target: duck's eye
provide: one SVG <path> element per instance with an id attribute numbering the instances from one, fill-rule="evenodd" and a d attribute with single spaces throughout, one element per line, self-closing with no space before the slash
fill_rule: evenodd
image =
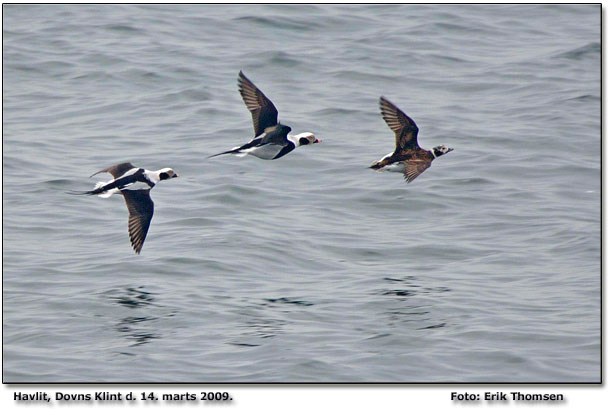
<path id="1" fill-rule="evenodd" d="M 300 141 L 300 145 L 304 145 L 309 144 L 310 141 L 306 138 L 300 138 L 299 143 Z"/>
<path id="2" fill-rule="evenodd" d="M 165 180 L 170 178 L 170 175 L 169 174 L 165 172 L 161 172 L 160 175 L 160 180 Z"/>

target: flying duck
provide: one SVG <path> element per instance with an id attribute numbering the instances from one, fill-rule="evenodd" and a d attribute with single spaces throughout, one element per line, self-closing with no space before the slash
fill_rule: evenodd
<path id="1" fill-rule="evenodd" d="M 419 130 L 414 121 L 392 103 L 383 97 L 380 97 L 380 109 L 383 118 L 390 128 L 395 132 L 396 140 L 396 146 L 395 151 L 386 155 L 379 160 L 375 162 L 369 167 L 378 171 L 386 171 L 399 172 L 403 173 L 407 183 L 411 182 L 424 171 L 431 166 L 431 162 L 436 158 L 445 154 L 453 150 L 453 148 L 449 148 L 444 145 L 434 147 L 432 150 L 423 150 L 418 144 L 417 136 Z"/>
<path id="2" fill-rule="evenodd" d="M 255 135 L 251 141 L 239 147 L 210 156 L 209 158 L 226 154 L 234 154 L 238 156 L 252 155 L 265 160 L 274 160 L 286 155 L 297 147 L 321 142 L 312 132 L 306 132 L 290 136 L 291 128 L 277 122 L 278 111 L 270 100 L 240 71 L 238 81 L 239 91 L 247 108 L 251 112 Z"/>
<path id="3" fill-rule="evenodd" d="M 92 176 L 105 172 L 109 173 L 115 178 L 107 182 L 98 182 L 93 190 L 82 192 L 67 192 L 72 194 L 93 195 L 104 198 L 110 197 L 115 193 L 121 193 L 125 200 L 129 213 L 128 226 L 131 243 L 136 253 L 140 253 L 150 225 L 154 210 L 154 204 L 150 197 L 150 191 L 159 181 L 175 178 L 179 176 L 173 169 L 169 168 L 153 171 L 135 167 L 130 163 L 122 163 L 96 172 Z"/>

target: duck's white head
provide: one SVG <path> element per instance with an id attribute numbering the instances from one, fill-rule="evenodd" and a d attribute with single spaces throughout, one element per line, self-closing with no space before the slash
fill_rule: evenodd
<path id="1" fill-rule="evenodd" d="M 321 140 L 316 138 L 314 134 L 310 132 L 306 132 L 291 136 L 287 137 L 294 143 L 296 147 L 304 145 L 307 145 L 317 143 L 321 143 L 322 141 Z"/>
<path id="2" fill-rule="evenodd" d="M 158 171 L 159 179 L 160 180 L 165 180 L 178 177 L 180 176 L 172 169 L 170 168 L 164 168 Z"/>

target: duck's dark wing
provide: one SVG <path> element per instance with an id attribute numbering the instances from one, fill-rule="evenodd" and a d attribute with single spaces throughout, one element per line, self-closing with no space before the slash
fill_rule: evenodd
<path id="1" fill-rule="evenodd" d="M 392 103 L 383 97 L 380 97 L 380 109 L 383 118 L 389 127 L 395 132 L 396 140 L 396 152 L 413 148 L 419 148 L 417 140 L 418 128 L 414 121 Z"/>
<path id="2" fill-rule="evenodd" d="M 239 91 L 245 104 L 252 115 L 255 134 L 256 137 L 262 134 L 266 128 L 276 125 L 277 123 L 278 112 L 273 104 L 241 71 L 238 80 Z"/>
<path id="3" fill-rule="evenodd" d="M 404 161 L 405 166 L 404 175 L 405 180 L 406 178 L 407 184 L 411 182 L 428 168 L 431 166 L 431 161 L 427 160 L 412 159 Z"/>
<path id="4" fill-rule="evenodd" d="M 129 212 L 128 225 L 129 234 L 132 246 L 136 253 L 140 253 L 150 225 L 154 210 L 154 204 L 150 197 L 150 190 L 122 190 L 121 193 L 123 194 Z"/>
<path id="5" fill-rule="evenodd" d="M 292 143 L 288 143 L 288 144 L 283 146 L 283 147 L 279 153 L 272 159 L 278 159 L 295 149 L 295 145 Z"/>
<path id="6" fill-rule="evenodd" d="M 123 163 L 108 167 L 97 172 L 92 175 L 91 176 L 91 177 L 100 173 L 102 173 L 106 172 L 111 174 L 115 179 L 121 176 L 126 172 L 131 169 L 135 168 L 132 164 L 127 162 L 128 163 Z"/>
<path id="7" fill-rule="evenodd" d="M 287 136 L 292 129 L 288 126 L 280 124 L 265 129 L 265 135 L 262 139 L 261 144 L 266 144 L 270 143 L 284 146 L 291 143 L 287 140 Z"/>

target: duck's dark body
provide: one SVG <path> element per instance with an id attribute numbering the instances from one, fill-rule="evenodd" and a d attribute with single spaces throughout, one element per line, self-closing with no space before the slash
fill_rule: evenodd
<path id="1" fill-rule="evenodd" d="M 111 166 L 93 174 L 93 176 L 99 173 L 109 173 L 115 178 L 107 183 L 99 182 L 93 190 L 82 192 L 70 192 L 73 194 L 96 195 L 105 199 L 115 193 L 119 193 L 123 195 L 129 212 L 128 227 L 132 247 L 137 254 L 141 252 L 154 212 L 154 204 L 150 196 L 150 191 L 158 182 L 179 176 L 171 168 L 165 168 L 155 172 L 135 167 L 130 163 L 127 162 Z"/>
<path id="2" fill-rule="evenodd" d="M 266 97 L 262 91 L 253 84 L 241 71 L 238 78 L 238 87 L 244 103 L 251 114 L 254 130 L 254 139 L 244 145 L 210 156 L 208 158 L 226 154 L 233 154 L 238 156 L 251 155 L 267 160 L 272 160 L 280 158 L 292 151 L 297 147 L 305 144 L 321 142 L 308 132 L 293 136 L 289 135 L 291 128 L 278 122 L 278 112 L 272 101 Z"/>
<path id="3" fill-rule="evenodd" d="M 295 144 L 286 138 L 291 130 L 291 127 L 280 124 L 277 124 L 266 128 L 264 132 L 257 136 L 249 142 L 239 147 L 210 156 L 213 157 L 225 154 L 251 154 L 262 159 L 277 159 L 285 155 L 295 149 Z"/>
<path id="4" fill-rule="evenodd" d="M 394 131 L 396 139 L 396 147 L 394 152 L 373 163 L 370 168 L 380 171 L 390 171 L 403 173 L 405 178 L 408 183 L 412 181 L 429 167 L 434 159 L 452 150 L 453 149 L 442 146 L 436 147 L 431 150 L 423 150 L 418 144 L 417 138 L 419 129 L 413 120 L 402 111 L 384 97 L 380 97 L 380 108 L 383 118 L 389 127 Z"/>
<path id="5" fill-rule="evenodd" d="M 373 163 L 369 168 L 375 169 L 379 169 L 385 166 L 387 166 L 396 162 L 410 161 L 414 160 L 415 161 L 429 162 L 429 167 L 431 162 L 435 159 L 431 151 L 426 150 L 419 148 L 406 151 L 394 152 L 387 157 Z"/>
<path id="6" fill-rule="evenodd" d="M 116 179 L 109 183 L 103 185 L 95 189 L 90 191 L 84 192 L 84 194 L 92 195 L 96 195 L 101 194 L 113 189 L 118 189 L 122 192 L 129 189 L 129 187 L 138 182 L 140 182 L 146 185 L 150 188 L 154 187 L 156 183 L 155 183 L 148 178 L 145 173 L 145 169 L 139 168 L 133 173 L 126 176 L 122 176 L 121 174 L 117 173 Z"/>

